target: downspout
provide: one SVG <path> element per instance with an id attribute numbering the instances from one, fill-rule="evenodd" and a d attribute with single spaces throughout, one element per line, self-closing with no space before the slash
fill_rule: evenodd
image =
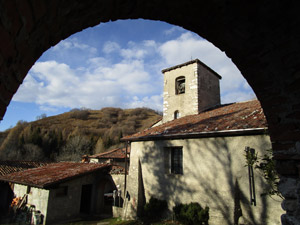
<path id="1" fill-rule="evenodd" d="M 124 187 L 124 199 L 126 196 L 127 180 L 127 172 L 128 168 L 127 166 L 128 158 L 127 160 L 128 149 L 129 141 L 126 141 L 125 148 L 126 149 L 125 152 L 125 175 L 124 184 L 125 182 Z"/>

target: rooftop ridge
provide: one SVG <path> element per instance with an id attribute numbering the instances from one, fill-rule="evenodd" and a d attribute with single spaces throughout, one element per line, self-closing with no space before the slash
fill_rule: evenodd
<path id="1" fill-rule="evenodd" d="M 187 62 L 173 66 L 162 70 L 161 72 L 164 73 L 175 69 L 180 68 L 184 66 L 186 66 L 190 64 L 196 63 L 200 64 L 210 71 L 220 79 L 222 79 L 222 76 L 221 76 L 215 71 L 208 66 L 204 63 L 198 59 L 193 59 L 195 60 L 191 60 Z"/>
<path id="2" fill-rule="evenodd" d="M 188 115 L 175 120 L 169 121 L 160 125 L 123 138 L 120 140 L 126 141 L 151 138 L 162 136 L 168 137 L 175 136 L 186 136 L 194 134 L 205 133 L 217 131 L 227 131 L 224 133 L 230 134 L 229 130 L 240 131 L 259 129 L 267 129 L 268 125 L 262 108 L 258 100 L 250 100 L 252 101 L 240 102 L 223 105 L 214 109 L 213 109 L 193 115 Z"/>

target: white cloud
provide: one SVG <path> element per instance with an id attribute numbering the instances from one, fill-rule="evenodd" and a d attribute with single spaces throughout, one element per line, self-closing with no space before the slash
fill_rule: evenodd
<path id="1" fill-rule="evenodd" d="M 118 43 L 110 41 L 108 41 L 104 43 L 103 48 L 103 52 L 107 54 L 117 51 L 121 48 L 120 47 Z"/>
<path id="2" fill-rule="evenodd" d="M 185 30 L 183 28 L 176 26 L 173 27 L 164 31 L 165 36 L 166 35 L 170 35 L 175 33 L 176 32 L 182 32 Z"/>
<path id="3" fill-rule="evenodd" d="M 40 108 L 40 110 L 50 112 L 57 112 L 58 111 L 56 107 L 52 107 L 45 105 L 41 105 Z"/>
<path id="4" fill-rule="evenodd" d="M 223 98 L 223 104 L 235 102 L 239 102 L 244 101 L 251 100 L 256 98 L 255 94 L 252 92 L 234 91 L 236 92 L 230 92 L 224 95 Z"/>
<path id="5" fill-rule="evenodd" d="M 148 40 L 141 43 L 136 43 L 132 42 L 132 41 L 128 43 L 128 47 L 120 50 L 120 55 L 125 59 L 144 59 L 144 58 L 154 52 L 152 51 L 155 50 L 156 45 L 155 41 L 152 41 Z"/>
<path id="6" fill-rule="evenodd" d="M 131 98 L 135 95 L 143 96 L 144 95 L 151 95 L 155 89 L 149 81 L 151 76 L 144 70 L 142 61 L 132 61 L 129 63 L 107 64 L 104 66 L 101 58 L 90 59 L 100 66 L 98 67 L 95 66 L 87 68 L 80 68 L 80 70 L 71 69 L 68 65 L 53 61 L 39 62 L 35 64 L 21 86 L 17 93 L 14 97 L 14 101 L 18 101 L 35 102 L 45 109 L 51 109 L 52 112 L 54 107 L 68 107 L 72 108 L 84 107 L 97 109 L 108 106 L 126 107 L 131 104 L 124 101 Z"/>
<path id="7" fill-rule="evenodd" d="M 141 99 L 135 95 L 132 99 L 126 106 L 126 108 L 133 108 L 142 107 L 146 107 L 158 110 L 158 111 L 162 111 L 163 96 L 161 95 L 153 95 L 153 96 L 141 98 Z"/>
<path id="8" fill-rule="evenodd" d="M 221 51 L 217 48 L 211 43 L 205 40 L 190 32 L 186 32 L 176 39 L 168 41 L 162 44 L 159 48 L 160 54 L 165 61 L 168 66 L 170 66 L 183 63 L 189 60 L 197 58 L 221 75 L 223 79 L 220 81 L 221 87 L 222 102 L 229 100 L 228 96 L 223 98 L 224 94 L 230 91 L 232 94 L 231 96 L 242 92 L 241 90 L 252 92 L 247 82 L 243 77 L 240 72 L 232 62 L 226 55 L 225 53 Z M 245 98 L 246 98 L 247 94 L 244 94 Z M 233 96 L 232 101 L 234 101 L 234 97 Z"/>
<path id="9" fill-rule="evenodd" d="M 176 39 L 167 41 L 163 43 L 158 43 L 153 40 L 147 40 L 136 43 L 132 41 L 128 42 L 126 46 L 122 48 L 118 43 L 109 41 L 104 43 L 102 51 L 107 54 L 105 58 L 100 55 L 89 54 L 96 51 L 91 46 L 81 43 L 76 39 L 66 40 L 59 43 L 53 50 L 71 57 L 73 57 L 72 53 L 65 53 L 65 51 L 72 49 L 80 49 L 82 54 L 87 53 L 83 64 L 77 64 L 69 65 L 55 61 L 37 62 L 32 68 L 17 93 L 14 97 L 13 101 L 30 102 L 34 102 L 38 104 L 45 110 L 53 111 L 57 107 L 67 107 L 74 108 L 84 107 L 96 109 L 109 106 L 128 108 L 133 107 L 150 107 L 158 110 L 162 110 L 162 94 L 163 76 L 160 71 L 165 68 L 189 61 L 187 60 L 198 58 L 222 76 L 221 85 L 222 103 L 247 100 L 255 97 L 251 89 L 238 70 L 226 55 L 207 41 L 189 32 L 185 32 Z M 116 58 L 116 62 L 109 61 Z"/>
<path id="10" fill-rule="evenodd" d="M 39 82 L 34 79 L 31 75 L 32 74 L 28 74 L 23 83 L 19 88 L 16 94 L 14 95 L 12 100 L 14 101 L 27 102 L 36 102 L 38 97 L 37 92 L 38 94 L 39 90 L 44 86 L 43 82 Z"/>
<path id="11" fill-rule="evenodd" d="M 74 38 L 68 38 L 70 39 L 63 40 L 57 44 L 57 45 L 52 48 L 53 51 L 63 51 L 67 50 L 78 49 L 83 50 L 92 54 L 96 54 L 97 53 L 97 49 L 86 44 L 82 43 L 79 42 L 78 39 Z"/>

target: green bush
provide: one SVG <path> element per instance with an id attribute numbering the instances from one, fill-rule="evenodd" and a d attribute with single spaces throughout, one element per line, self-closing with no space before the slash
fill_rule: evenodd
<path id="1" fill-rule="evenodd" d="M 205 206 L 204 210 L 199 203 L 193 203 L 193 202 L 189 204 L 178 204 L 172 208 L 175 215 L 176 220 L 177 220 L 182 223 L 188 225 L 206 225 L 208 224 L 209 216 L 209 208 Z"/>
<path id="2" fill-rule="evenodd" d="M 156 198 L 152 197 L 151 197 L 148 203 L 146 203 L 144 207 L 144 211 L 143 215 L 146 219 L 150 219 L 153 220 L 162 218 L 162 217 L 164 213 L 167 209 L 168 208 L 167 203 L 165 200 L 160 200 Z"/>

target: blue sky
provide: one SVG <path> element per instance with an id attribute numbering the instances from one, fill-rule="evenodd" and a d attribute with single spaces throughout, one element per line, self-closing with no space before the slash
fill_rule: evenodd
<path id="1" fill-rule="evenodd" d="M 72 109 L 84 107 L 94 109 L 100 109 L 104 107 L 117 107 L 124 108 L 147 107 L 162 111 L 163 76 L 160 70 L 194 59 L 199 59 L 220 74 L 223 78 L 221 82 L 221 102 L 225 103 L 249 100 L 255 98 L 253 91 L 229 58 L 211 43 L 191 32 L 179 27 L 162 22 L 143 20 L 122 20 L 100 24 L 94 27 L 75 34 L 57 44 L 43 54 L 31 69 L 17 92 L 14 96 L 0 125 L 0 130 L 4 130 L 16 124 L 19 120 L 32 121 L 42 114 L 50 116 L 62 113 Z"/>

